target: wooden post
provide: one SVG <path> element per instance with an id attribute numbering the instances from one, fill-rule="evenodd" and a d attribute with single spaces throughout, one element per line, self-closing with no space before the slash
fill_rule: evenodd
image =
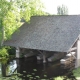
<path id="1" fill-rule="evenodd" d="M 5 77 L 6 77 L 7 73 L 6 75 L 6 69 L 7 65 L 5 64 L 1 64 L 2 68 L 1 66 L 2 72 L 2 76 Z"/>
<path id="2" fill-rule="evenodd" d="M 76 68 L 80 67 L 80 38 L 77 42 L 77 56 L 76 60 L 75 67 Z"/>
<path id="3" fill-rule="evenodd" d="M 20 60 L 18 59 L 16 59 L 17 69 L 17 73 L 20 73 L 20 66 L 21 68 L 20 64 Z"/>
<path id="4" fill-rule="evenodd" d="M 46 53 L 47 52 L 43 51 L 43 63 L 46 63 Z"/>
<path id="5" fill-rule="evenodd" d="M 18 46 L 16 49 L 16 58 L 20 58 L 20 50 Z"/>
<path id="6" fill-rule="evenodd" d="M 37 57 L 38 60 L 43 59 L 43 63 L 46 63 L 46 52 L 45 51 L 40 51 L 38 50 L 39 53 L 41 53 L 41 55 L 39 55 L 39 57 Z M 41 57 L 41 58 L 40 58 Z"/>

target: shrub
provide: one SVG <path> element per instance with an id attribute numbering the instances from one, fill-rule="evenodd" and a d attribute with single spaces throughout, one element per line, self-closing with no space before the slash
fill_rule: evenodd
<path id="1" fill-rule="evenodd" d="M 7 51 L 6 48 L 1 48 L 0 51 L 0 57 L 8 57 L 9 56 Z"/>
<path id="2" fill-rule="evenodd" d="M 15 55 L 16 51 L 15 53 L 15 48 L 13 47 L 9 47 L 5 48 L 7 49 L 9 55 Z"/>
<path id="3" fill-rule="evenodd" d="M 76 77 L 80 77 L 80 67 L 73 70 L 74 77 L 75 76 Z"/>

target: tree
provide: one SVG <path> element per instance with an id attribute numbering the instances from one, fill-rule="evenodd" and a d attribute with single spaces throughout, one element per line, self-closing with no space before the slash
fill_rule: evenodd
<path id="1" fill-rule="evenodd" d="M 57 9 L 57 14 L 60 15 L 68 15 L 68 8 L 64 5 L 60 6 L 58 6 Z"/>
<path id="2" fill-rule="evenodd" d="M 11 6 L 10 6 L 9 2 L 5 1 L 7 0 L 2 1 L 4 0 L 0 0 L 0 28 L 1 34 L 0 32 L 1 40 L 0 38 L 1 42 L 1 47 L 4 41 L 4 27 L 3 22 L 5 18 L 5 16 L 6 16 L 8 11 Z"/>
<path id="3" fill-rule="evenodd" d="M 22 22 L 20 22 L 22 18 L 26 21 L 28 22 L 29 21 L 31 16 L 36 15 L 42 15 L 45 13 L 43 12 L 42 11 L 43 6 L 42 3 L 39 1 L 41 0 L 0 0 L 0 35 L 1 47 L 3 45 L 4 39 L 8 39 L 14 31 L 20 27 L 21 23 Z"/>

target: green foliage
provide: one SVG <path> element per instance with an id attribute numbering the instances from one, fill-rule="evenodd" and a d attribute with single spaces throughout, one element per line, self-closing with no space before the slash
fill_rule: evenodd
<path id="1" fill-rule="evenodd" d="M 7 0 L 0 0 L 0 32 L 1 38 L 0 36 L 1 40 L 0 38 L 1 47 L 4 40 L 4 35 L 5 37 L 4 32 L 3 26 L 4 28 L 4 23 L 3 23 L 6 18 L 7 13 L 10 9 L 11 5 Z"/>
<path id="2" fill-rule="evenodd" d="M 0 20 L 3 19 L 3 16 L 4 18 L 10 8 L 11 6 L 11 4 L 6 0 L 0 0 Z"/>
<path id="3" fill-rule="evenodd" d="M 74 70 L 73 71 L 74 76 L 76 77 L 80 77 L 80 67 Z"/>
<path id="4" fill-rule="evenodd" d="M 8 47 L 6 48 L 9 55 L 12 56 L 10 55 L 15 55 L 16 51 L 15 53 L 15 48 L 13 47 Z"/>
<path id="5" fill-rule="evenodd" d="M 19 77 L 14 75 L 15 76 L 8 77 L 4 77 L 0 78 L 0 80 L 23 80 Z"/>
<path id="6" fill-rule="evenodd" d="M 41 0 L 0 0 L 0 42 L 1 44 L 4 40 L 5 39 L 6 40 L 10 38 L 11 36 L 15 31 L 16 30 L 20 27 L 22 23 L 21 22 L 22 17 L 24 20 L 28 22 L 29 21 L 31 16 L 37 15 L 41 15 L 46 14 L 42 11 L 43 5 L 40 1 Z M 4 26 L 4 31 L 3 29 Z"/>
<path id="7" fill-rule="evenodd" d="M 41 0 L 26 0 L 22 1 L 20 0 L 16 0 L 15 2 L 16 4 L 16 8 L 18 6 L 20 12 L 21 18 L 23 18 L 27 21 L 29 21 L 31 16 L 38 15 L 43 15 L 45 13 L 42 11 L 43 5 L 40 1 Z"/>
<path id="8" fill-rule="evenodd" d="M 54 80 L 64 80 L 64 78 L 59 76 L 60 77 L 56 77 Z"/>
<path id="9" fill-rule="evenodd" d="M 57 9 L 57 14 L 60 15 L 68 15 L 68 8 L 64 5 L 60 6 L 58 6 Z"/>
<path id="10" fill-rule="evenodd" d="M 6 49 L 5 48 L 1 48 L 3 49 L 0 49 L 0 58 L 4 58 L 8 57 L 8 54 Z"/>
<path id="11" fill-rule="evenodd" d="M 1 45 L 2 35 L 1 30 L 0 32 L 0 43 Z"/>
<path id="12" fill-rule="evenodd" d="M 14 5 L 13 3 L 9 2 L 11 6 L 9 7 L 11 7 L 7 12 L 4 18 L 3 23 L 5 34 L 5 39 L 9 39 L 15 30 L 19 28 L 18 27 L 21 25 L 20 20 L 20 15 L 18 11 Z"/>

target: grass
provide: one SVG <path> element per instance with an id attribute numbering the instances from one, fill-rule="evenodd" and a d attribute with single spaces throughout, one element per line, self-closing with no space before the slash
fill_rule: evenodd
<path id="1" fill-rule="evenodd" d="M 76 78 L 76 79 L 80 79 L 80 67 L 78 68 L 74 70 L 73 69 L 73 73 Z"/>

